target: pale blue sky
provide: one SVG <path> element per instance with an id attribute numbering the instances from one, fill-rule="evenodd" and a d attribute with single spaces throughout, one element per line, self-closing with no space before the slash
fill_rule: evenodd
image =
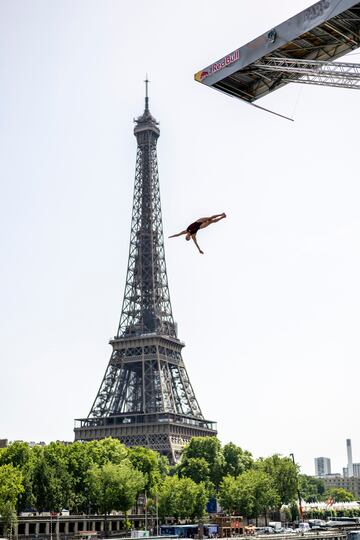
<path id="1" fill-rule="evenodd" d="M 32 440 L 73 440 L 73 418 L 87 416 L 110 357 L 109 339 L 116 331 L 121 309 L 127 262 L 136 150 L 132 119 L 143 112 L 145 73 L 150 73 L 150 111 L 161 123 L 158 150 L 164 229 L 166 237 L 203 215 L 226 211 L 229 218 L 198 234 L 204 257 L 181 238 L 165 241 L 171 300 L 180 338 L 186 342 L 183 357 L 205 418 L 218 421 L 219 437 L 224 443 L 231 440 L 258 455 L 293 452 L 306 473 L 314 473 L 313 457 L 330 456 L 335 472 L 346 464 L 346 437 L 353 440 L 353 459 L 360 462 L 360 435 L 358 425 L 358 404 L 360 300 L 360 232 L 358 160 L 359 93 L 354 90 L 290 86 L 267 97 L 260 104 L 296 118 L 294 124 L 256 110 L 193 81 L 193 73 L 313 3 L 302 0 L 258 2 L 232 0 L 195 2 L 87 0 L 0 0 L 0 363 L 1 367 L 0 438 Z"/>

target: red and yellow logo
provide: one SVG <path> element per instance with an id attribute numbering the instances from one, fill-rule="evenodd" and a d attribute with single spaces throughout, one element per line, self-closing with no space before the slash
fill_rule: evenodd
<path id="1" fill-rule="evenodd" d="M 195 80 L 200 81 L 201 81 L 209 75 L 209 72 L 206 70 L 201 70 L 195 74 Z"/>
<path id="2" fill-rule="evenodd" d="M 221 59 L 220 61 L 216 62 L 206 69 L 198 72 L 194 75 L 195 80 L 200 82 L 207 77 L 212 74 L 224 68 L 238 60 L 240 56 L 239 49 Z"/>

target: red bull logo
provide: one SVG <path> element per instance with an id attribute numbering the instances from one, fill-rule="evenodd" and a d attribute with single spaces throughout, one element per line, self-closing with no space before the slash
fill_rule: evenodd
<path id="1" fill-rule="evenodd" d="M 216 72 L 233 63 L 239 59 L 240 54 L 238 49 L 221 59 L 220 61 L 214 63 L 210 67 L 195 74 L 195 79 L 200 82 L 207 77 L 212 74 Z"/>
<path id="2" fill-rule="evenodd" d="M 207 70 L 201 70 L 195 74 L 195 80 L 199 81 L 200 82 L 209 75 L 209 71 Z"/>

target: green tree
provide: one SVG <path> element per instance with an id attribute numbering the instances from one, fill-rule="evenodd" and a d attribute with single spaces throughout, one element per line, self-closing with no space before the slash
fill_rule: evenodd
<path id="1" fill-rule="evenodd" d="M 210 468 L 209 464 L 204 457 L 192 457 L 188 458 L 184 458 L 178 468 L 178 476 L 183 477 L 191 478 L 194 482 L 198 483 L 203 482 L 207 484 L 210 482 Z"/>
<path id="2" fill-rule="evenodd" d="M 331 498 L 336 502 L 348 502 L 356 500 L 355 496 L 350 492 L 346 490 L 343 488 L 330 488 L 326 490 L 325 495 L 326 498 Z"/>
<path id="3" fill-rule="evenodd" d="M 88 477 L 89 479 L 88 471 L 94 464 L 93 454 L 92 450 L 91 443 L 85 443 L 75 442 L 67 447 L 66 452 L 67 467 L 70 477 L 70 489 L 69 504 L 68 508 L 72 511 L 78 513 L 90 513 L 91 509 L 91 502 L 89 492 Z"/>
<path id="4" fill-rule="evenodd" d="M 15 441 L 7 446 L 0 454 L 0 466 L 3 465 L 10 464 L 21 469 L 25 467 L 29 461 L 31 456 L 31 450 L 28 444 L 24 442 L 20 441 Z"/>
<path id="5" fill-rule="evenodd" d="M 275 487 L 273 479 L 266 472 L 256 469 L 249 469 L 236 478 L 228 476 L 222 482 L 219 493 L 220 505 L 230 513 L 234 513 L 242 515 L 248 518 L 254 517 L 256 518 L 261 514 L 266 513 L 268 509 L 278 506 L 280 500 Z"/>
<path id="6" fill-rule="evenodd" d="M 194 461 L 192 465 L 188 463 L 190 459 L 202 459 L 206 461 L 209 469 L 209 474 L 208 481 L 216 488 L 218 488 L 223 478 L 225 462 L 220 441 L 215 437 L 193 437 L 183 451 L 180 465 L 179 466 L 180 474 L 185 476 L 184 472 L 187 470 L 193 471 Z"/>
<path id="7" fill-rule="evenodd" d="M 325 485 L 322 479 L 306 475 L 301 474 L 299 477 L 299 491 L 303 499 L 307 502 L 317 502 L 322 500 L 325 492 Z"/>
<path id="8" fill-rule="evenodd" d="M 89 456 L 94 464 L 101 466 L 109 462 L 115 464 L 119 464 L 128 457 L 128 450 L 125 445 L 118 440 L 110 437 L 104 439 L 91 441 L 92 442 L 86 443 L 88 447 Z"/>
<path id="9" fill-rule="evenodd" d="M 220 504 L 221 508 L 228 514 L 241 514 L 247 517 L 251 515 L 253 506 L 253 502 L 250 496 L 248 498 L 245 502 L 241 499 L 239 491 L 240 491 L 238 479 L 233 476 L 226 476 L 221 483 L 220 488 L 218 493 L 218 497 Z"/>
<path id="10" fill-rule="evenodd" d="M 182 519 L 192 519 L 196 517 L 201 517 L 204 515 L 204 511 L 207 499 L 206 495 L 206 491 L 203 484 L 197 484 L 189 478 L 181 478 L 178 483 L 178 488 L 176 500 L 176 507 L 175 517 Z"/>
<path id="11" fill-rule="evenodd" d="M 253 458 L 251 453 L 245 450 L 231 442 L 223 446 L 223 454 L 225 462 L 224 469 L 224 474 L 236 477 L 252 467 L 254 462 Z"/>
<path id="12" fill-rule="evenodd" d="M 176 475 L 166 478 L 159 492 L 159 512 L 161 516 L 173 516 L 177 519 L 189 519 L 200 518 L 205 515 L 206 503 L 208 498 L 206 488 L 203 483 L 196 484 L 192 479 L 184 477 L 180 478 Z"/>
<path id="13" fill-rule="evenodd" d="M 273 478 L 268 474 L 266 472 L 253 470 L 249 470 L 243 474 L 243 478 L 245 475 L 248 479 L 249 490 L 252 494 L 254 505 L 253 513 L 256 518 L 261 514 L 266 514 L 269 509 L 280 506 L 281 500 Z"/>
<path id="14" fill-rule="evenodd" d="M 16 526 L 18 522 L 16 509 L 14 505 L 9 501 L 8 501 L 0 505 L 0 512 L 4 528 L 4 535 L 10 539 L 11 539 L 15 531 Z"/>
<path id="15" fill-rule="evenodd" d="M 29 469 L 29 476 L 31 487 L 33 504 L 38 511 L 42 511 L 48 509 L 47 502 L 49 478 L 50 474 L 44 456 L 44 448 L 36 445 L 32 450 L 32 454 L 31 465 Z"/>
<path id="16" fill-rule="evenodd" d="M 5 465 L 12 465 L 22 472 L 23 477 L 22 481 L 24 486 L 24 490 L 19 496 L 17 500 L 17 510 L 19 513 L 23 507 L 31 506 L 31 486 L 28 475 L 29 466 L 31 459 L 31 449 L 27 443 L 20 441 L 16 441 L 10 444 L 0 452 L 0 466 Z"/>
<path id="17" fill-rule="evenodd" d="M 200 519 L 204 517 L 206 513 L 206 507 L 208 500 L 208 492 L 207 488 L 205 484 L 201 482 L 201 483 L 197 484 L 194 495 L 194 501 L 193 512 L 190 517 L 193 519 Z"/>
<path id="18" fill-rule="evenodd" d="M 178 485 L 179 479 L 177 475 L 166 477 L 160 489 L 158 497 L 158 503 L 159 513 L 162 517 L 169 516 L 175 516 L 177 511 L 177 495 Z"/>
<path id="19" fill-rule="evenodd" d="M 23 481 L 23 476 L 20 470 L 10 464 L 0 466 L 0 506 L 2 506 L 7 503 L 8 503 L 15 508 L 19 497 L 24 490 Z"/>
<path id="20" fill-rule="evenodd" d="M 156 494 L 167 473 L 167 469 L 164 465 L 164 461 L 158 452 L 148 448 L 140 447 L 133 447 L 129 449 L 128 457 L 134 468 L 140 471 L 144 476 L 145 480 L 145 484 L 144 488 L 147 494 L 151 496 Z"/>
<path id="21" fill-rule="evenodd" d="M 48 510 L 60 512 L 62 508 L 66 508 L 70 506 L 72 485 L 72 480 L 71 475 L 68 469 L 67 452 L 67 447 L 62 443 L 58 442 L 54 442 L 44 447 L 35 446 L 32 450 L 33 452 L 29 474 L 32 487 L 32 493 L 35 506 L 40 511 Z"/>
<path id="22" fill-rule="evenodd" d="M 292 500 L 296 499 L 298 486 L 298 466 L 294 464 L 291 458 L 287 457 L 283 457 L 277 454 L 266 458 L 262 458 L 255 463 L 258 470 L 266 472 L 272 479 L 274 483 L 274 486 L 278 494 L 280 504 L 289 504 Z"/>
<path id="23" fill-rule="evenodd" d="M 19 497 L 24 492 L 23 479 L 23 475 L 19 469 L 10 464 L 0 466 L 0 512 L 4 526 L 5 532 L 7 536 L 11 537 L 17 522 L 17 517 L 16 508 Z"/>
<path id="24" fill-rule="evenodd" d="M 107 516 L 112 510 L 116 510 L 124 512 L 125 516 L 130 508 L 135 505 L 137 495 L 145 486 L 145 479 L 143 474 L 132 466 L 129 460 L 122 460 L 121 464 L 105 463 L 103 466 L 93 465 L 89 472 L 89 482 L 90 494 L 95 505 L 99 511 Z"/>

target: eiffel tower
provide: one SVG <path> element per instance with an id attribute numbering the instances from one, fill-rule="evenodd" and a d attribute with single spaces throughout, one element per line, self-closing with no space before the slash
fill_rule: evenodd
<path id="1" fill-rule="evenodd" d="M 159 124 L 149 111 L 148 83 L 146 79 L 145 111 L 135 122 L 134 134 L 137 140 L 137 153 L 128 267 L 121 315 L 117 335 L 110 341 L 113 351 L 97 395 L 87 418 L 75 420 L 75 440 L 87 441 L 112 436 L 128 446 L 142 446 L 151 448 L 168 457 L 171 463 L 176 463 L 185 444 L 194 436 L 213 436 L 217 435 L 215 423 L 204 419 L 189 379 L 181 354 L 184 343 L 178 339 L 171 306 L 167 277 L 163 236 L 157 156 L 157 140 L 160 134 Z"/>

